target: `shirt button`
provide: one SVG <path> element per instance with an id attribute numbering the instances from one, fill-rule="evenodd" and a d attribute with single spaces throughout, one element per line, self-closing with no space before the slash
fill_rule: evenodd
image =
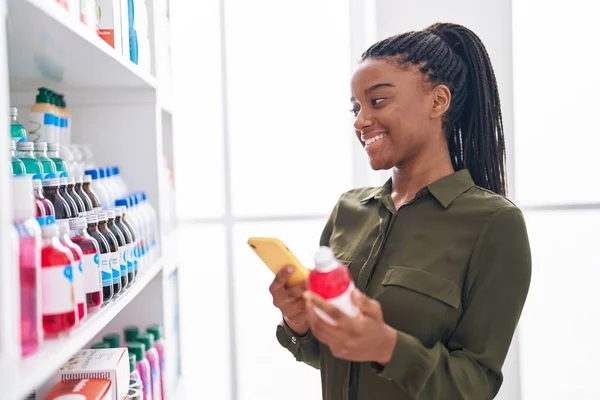
<path id="1" fill-rule="evenodd" d="M 293 344 L 297 344 L 297 338 L 294 336 L 292 336 L 291 340 Z"/>

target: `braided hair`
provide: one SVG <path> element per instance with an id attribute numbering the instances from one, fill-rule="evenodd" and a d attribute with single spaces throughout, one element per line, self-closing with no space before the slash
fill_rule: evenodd
<path id="1" fill-rule="evenodd" d="M 443 124 L 452 163 L 455 170 L 467 168 L 473 178 L 475 184 L 501 195 L 506 196 L 505 157 L 505 147 L 502 117 L 498 88 L 493 68 L 488 54 L 479 37 L 472 31 L 460 25 L 447 23 L 438 23 L 420 31 L 413 31 L 390 37 L 374 44 L 362 54 L 362 59 L 394 57 L 401 66 L 417 65 L 429 82 L 435 85 L 444 84 L 449 88 L 452 97 L 449 108 L 444 117 Z"/>

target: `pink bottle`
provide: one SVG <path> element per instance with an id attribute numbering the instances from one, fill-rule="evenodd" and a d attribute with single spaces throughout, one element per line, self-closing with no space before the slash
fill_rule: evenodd
<path id="1" fill-rule="evenodd" d="M 75 294 L 79 321 L 82 322 L 87 316 L 87 306 L 86 295 L 84 287 L 83 255 L 81 248 L 71 241 L 70 236 L 70 226 L 68 220 L 61 220 L 56 221 L 59 231 L 59 239 L 62 245 L 69 249 L 74 260 L 73 269 L 73 283 L 75 287 Z"/>
<path id="2" fill-rule="evenodd" d="M 135 355 L 136 359 L 136 368 L 141 378 L 143 395 L 144 400 L 153 400 L 152 391 L 151 374 L 150 365 L 148 361 L 145 357 L 146 348 L 143 343 L 139 342 L 128 342 L 127 347 L 129 352 Z"/>
<path id="3" fill-rule="evenodd" d="M 35 198 L 36 204 L 37 212 L 36 216 L 40 225 L 44 225 L 47 221 L 52 224 L 55 219 L 55 211 L 52 202 L 44 197 L 43 194 L 42 181 L 39 179 L 33 179 L 33 193 Z"/>
<path id="4" fill-rule="evenodd" d="M 336 259 L 331 249 L 323 245 L 315 255 L 315 268 L 311 271 L 308 281 L 308 286 L 309 290 L 336 306 L 346 314 L 352 317 L 358 315 L 358 309 L 352 301 L 351 295 L 354 288 L 353 280 L 347 267 Z M 334 324 L 334 321 L 326 314 L 320 310 L 316 309 L 317 314 L 327 322 Z"/>
<path id="5" fill-rule="evenodd" d="M 42 276 L 41 265 L 41 229 L 35 218 L 36 212 L 31 177 L 21 176 L 13 178 L 13 206 L 14 224 L 18 237 L 18 252 L 20 283 L 20 296 L 21 352 L 23 356 L 28 356 L 38 350 L 42 337 L 42 316 L 41 293 Z"/>
<path id="6" fill-rule="evenodd" d="M 43 328 L 45 336 L 55 336 L 69 331 L 79 323 L 78 318 L 74 284 L 73 267 L 74 260 L 69 250 L 62 245 L 58 238 L 59 231 L 55 223 L 42 226 L 42 250 L 41 254 L 42 262 L 42 308 Z"/>
<path id="7" fill-rule="evenodd" d="M 165 361 L 164 344 L 163 331 L 160 325 L 155 324 L 147 327 L 147 332 L 153 335 L 154 339 L 154 346 L 158 353 L 160 364 L 160 368 L 161 376 L 160 376 L 162 392 L 162 396 L 163 400 L 167 398 L 165 393 L 166 389 L 165 382 Z"/>
<path id="8" fill-rule="evenodd" d="M 154 339 L 153 335 L 149 333 L 137 335 L 136 340 L 144 344 L 146 351 L 145 355 L 149 363 L 151 372 L 152 396 L 154 400 L 159 400 L 163 399 L 162 393 L 161 376 L 160 360 L 158 352 L 154 347 Z"/>
<path id="9" fill-rule="evenodd" d="M 84 290 L 86 294 L 86 302 L 89 311 L 103 305 L 103 290 L 100 263 L 100 250 L 98 242 L 87 233 L 87 222 L 86 218 L 81 217 L 69 220 L 71 240 L 80 248 L 83 254 L 83 262 Z"/>

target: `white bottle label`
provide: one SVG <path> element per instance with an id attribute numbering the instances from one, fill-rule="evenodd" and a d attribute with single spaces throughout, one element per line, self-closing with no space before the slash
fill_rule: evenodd
<path id="1" fill-rule="evenodd" d="M 110 253 L 110 260 L 112 271 L 113 280 L 113 284 L 116 284 L 120 282 L 121 271 L 120 270 L 120 258 L 118 250 L 117 252 Z"/>
<path id="2" fill-rule="evenodd" d="M 84 280 L 83 261 L 81 260 L 75 262 L 76 268 L 74 266 L 74 282 L 76 294 L 76 300 L 77 304 L 86 303 L 86 294 L 84 286 Z"/>
<path id="3" fill-rule="evenodd" d="M 56 129 L 55 122 L 56 116 L 50 113 L 36 112 L 31 112 L 30 114 L 28 130 L 28 136 L 30 136 L 30 141 L 39 142 L 55 143 L 58 142 L 58 138 L 56 134 Z"/>
<path id="4" fill-rule="evenodd" d="M 127 274 L 127 250 L 126 246 L 121 246 L 119 247 L 120 261 L 120 272 L 121 276 L 126 276 Z"/>
<path id="5" fill-rule="evenodd" d="M 48 267 L 42 269 L 42 309 L 43 315 L 51 315 L 67 313 L 75 310 L 75 290 L 73 282 L 73 269 L 71 265 L 64 265 L 60 266 Z"/>
<path id="6" fill-rule="evenodd" d="M 102 283 L 103 287 L 112 285 L 113 282 L 112 271 L 110 260 L 111 253 L 106 253 L 104 254 L 100 254 L 100 264 L 102 279 Z"/>
<path id="7" fill-rule="evenodd" d="M 131 243 L 126 246 L 128 271 L 130 274 L 134 273 L 134 263 L 135 261 L 133 253 L 133 247 L 134 245 L 135 244 Z"/>
<path id="8" fill-rule="evenodd" d="M 355 317 L 359 311 L 355 304 L 353 303 L 352 298 L 352 292 L 355 286 L 351 281 L 349 286 L 344 293 L 334 298 L 328 299 L 327 301 L 337 307 L 343 312 L 347 315 L 351 317 Z M 320 317 L 326 322 L 332 325 L 338 325 L 327 314 L 318 308 L 315 308 L 315 313 Z"/>
<path id="9" fill-rule="evenodd" d="M 100 254 L 97 253 L 93 254 L 87 254 L 83 256 L 83 264 L 84 286 L 85 293 L 94 293 L 99 291 L 102 287 L 102 282 L 100 262 Z"/>

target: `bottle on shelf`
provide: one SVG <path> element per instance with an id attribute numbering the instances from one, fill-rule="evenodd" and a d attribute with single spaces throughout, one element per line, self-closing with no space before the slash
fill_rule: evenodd
<path id="1" fill-rule="evenodd" d="M 91 188 L 92 179 L 92 175 L 87 174 L 83 176 L 83 180 L 82 189 L 91 201 L 92 205 L 92 210 L 95 212 L 99 212 L 101 209 L 101 203 L 99 198 L 95 191 Z"/>
<path id="2" fill-rule="evenodd" d="M 87 213 L 92 212 L 94 207 L 90 198 L 83 189 L 83 182 L 84 180 L 82 176 L 79 176 L 74 178 L 75 181 L 74 190 L 79 197 L 82 201 L 86 215 Z"/>
<path id="3" fill-rule="evenodd" d="M 108 343 L 104 342 L 99 342 L 94 344 L 89 348 L 94 349 L 106 349 L 110 348 L 110 345 Z"/>
<path id="4" fill-rule="evenodd" d="M 123 234 L 126 243 L 125 248 L 125 256 L 126 260 L 128 281 L 130 286 L 134 282 L 135 276 L 135 271 L 133 255 L 134 238 L 131 232 L 122 219 L 124 213 L 122 206 L 117 208 L 113 209 L 115 214 L 115 224 Z"/>
<path id="5" fill-rule="evenodd" d="M 11 131 L 11 138 L 14 142 L 27 141 L 27 131 L 22 124 L 19 123 L 18 118 L 18 109 L 15 107 L 10 107 Z"/>
<path id="6" fill-rule="evenodd" d="M 144 395 L 144 400 L 152 400 L 153 398 L 152 394 L 151 377 L 151 373 L 149 361 L 146 359 L 145 354 L 146 350 L 144 344 L 139 342 L 132 342 L 127 343 L 127 347 L 130 354 L 134 354 L 136 358 L 136 368 L 141 378 L 142 383 L 142 387 Z"/>
<path id="7" fill-rule="evenodd" d="M 110 348 L 117 348 L 121 347 L 119 334 L 115 333 L 111 333 L 103 336 L 103 341 L 107 343 L 108 343 Z"/>
<path id="8" fill-rule="evenodd" d="M 16 147 L 17 151 L 16 156 L 22 161 L 25 166 L 26 174 L 34 176 L 38 175 L 43 176 L 43 167 L 41 163 L 35 158 L 33 154 L 34 146 L 34 142 L 18 142 Z"/>
<path id="9" fill-rule="evenodd" d="M 50 173 L 57 173 L 57 168 L 53 161 L 48 157 L 47 152 L 47 147 L 48 149 L 47 143 L 43 142 L 35 142 L 34 145 L 34 149 L 33 154 L 36 159 L 41 163 L 44 175 Z"/>
<path id="10" fill-rule="evenodd" d="M 20 159 L 16 157 L 16 142 L 12 140 L 11 141 L 11 147 L 10 151 L 11 159 L 11 171 L 14 176 L 18 176 L 25 175 L 26 173 L 25 165 Z"/>
<path id="11" fill-rule="evenodd" d="M 136 239 L 136 243 L 134 247 L 134 266 L 136 274 L 144 270 L 146 261 L 143 254 L 144 245 L 143 234 L 143 227 L 141 221 L 135 214 L 133 208 L 133 204 L 130 197 L 118 200 L 114 203 L 119 207 L 123 207 L 126 209 L 122 218 L 125 223 L 132 232 Z"/>
<path id="12" fill-rule="evenodd" d="M 48 174 L 46 178 L 42 181 L 43 189 L 43 197 L 50 201 L 54 208 L 55 213 L 55 217 L 57 220 L 64 219 L 69 219 L 74 217 L 72 214 L 70 206 L 67 202 L 61 195 L 59 192 L 60 183 L 58 178 L 53 174 Z"/>
<path id="13" fill-rule="evenodd" d="M 108 181 L 106 175 L 106 169 L 104 168 L 98 168 L 99 178 L 99 180 L 103 187 L 104 187 L 107 194 L 108 205 L 106 207 L 102 207 L 107 209 L 114 206 L 116 199 L 116 198 Z"/>
<path id="14" fill-rule="evenodd" d="M 117 201 L 117 207 L 120 211 L 121 217 L 121 222 L 127 229 L 131 235 L 132 241 L 130 247 L 130 259 L 133 265 L 134 278 L 137 277 L 139 269 L 139 258 L 140 250 L 139 240 L 136 232 L 133 226 L 127 219 L 126 212 L 127 214 L 127 207 L 119 204 L 127 204 L 126 200 L 121 199 Z"/>
<path id="15" fill-rule="evenodd" d="M 160 365 L 160 376 L 162 392 L 162 399 L 167 399 L 166 395 L 165 376 L 165 367 L 166 363 L 165 352 L 165 345 L 163 335 L 163 331 L 161 326 L 157 324 L 154 324 L 147 327 L 147 332 L 153 335 L 154 341 L 154 346 L 158 354 Z"/>
<path id="16" fill-rule="evenodd" d="M 112 193 L 113 197 L 113 206 L 115 201 L 121 197 L 119 195 L 120 189 L 112 174 L 112 168 L 110 167 L 104 167 L 106 179 L 105 177 L 105 185 L 109 188 Z"/>
<path id="17" fill-rule="evenodd" d="M 136 358 L 135 354 L 131 353 L 130 353 L 129 357 L 130 375 L 130 381 L 135 381 L 136 383 L 139 382 L 141 386 L 141 377 L 139 372 L 136 368 Z"/>
<path id="18" fill-rule="evenodd" d="M 47 155 L 54 163 L 56 167 L 57 173 L 59 176 L 63 172 L 67 174 L 69 173 L 69 167 L 65 161 L 59 156 L 59 151 L 60 147 L 59 143 L 48 143 L 47 146 L 48 150 Z"/>
<path id="19" fill-rule="evenodd" d="M 56 224 L 47 224 L 42 227 L 42 249 L 41 253 L 42 267 L 42 302 L 43 328 L 45 336 L 55 336 L 68 332 L 79 323 L 78 319 L 75 290 L 73 282 L 74 277 L 72 264 L 74 262 L 70 253 L 60 242 L 58 238 L 59 233 Z"/>
<path id="20" fill-rule="evenodd" d="M 130 342 L 135 341 L 137 337 L 140 333 L 139 328 L 136 326 L 128 326 L 124 328 L 124 337 L 126 342 Z"/>
<path id="21" fill-rule="evenodd" d="M 51 104 L 50 93 L 48 89 L 42 87 L 38 89 L 38 93 L 36 97 L 36 102 L 31 108 L 28 130 L 29 132 L 29 140 L 33 142 L 43 141 L 41 142 L 58 143 L 58 127 L 57 123 L 58 119 L 54 106 Z"/>
<path id="22" fill-rule="evenodd" d="M 85 171 L 85 176 L 90 175 L 92 180 L 91 187 L 94 192 L 97 196 L 103 209 L 107 209 L 112 207 L 115 202 L 111 203 L 111 198 L 108 193 L 108 192 L 103 184 L 100 179 L 100 174 L 99 169 L 91 169 Z"/>
<path id="23" fill-rule="evenodd" d="M 118 187 L 118 198 L 122 198 L 127 195 L 128 191 L 127 185 L 123 179 L 120 174 L 120 168 L 117 166 L 113 166 L 112 168 L 111 166 L 111 171 L 112 175 L 117 187 Z"/>
<path id="24" fill-rule="evenodd" d="M 71 144 L 67 146 L 69 149 L 72 155 L 72 161 L 73 165 L 74 165 L 72 174 L 75 175 L 83 175 L 85 170 L 84 165 L 82 161 L 83 156 L 80 150 L 79 146 L 78 146 L 74 144 Z"/>
<path id="25" fill-rule="evenodd" d="M 86 303 L 89 310 L 99 307 L 103 304 L 103 288 L 100 261 L 100 246 L 97 240 L 92 237 L 87 231 L 88 224 L 86 218 L 81 217 L 69 220 L 71 241 L 75 243 L 82 250 L 82 264 L 84 280 L 84 290 L 86 298 Z"/>
<path id="26" fill-rule="evenodd" d="M 108 242 L 99 230 L 98 221 L 98 214 L 89 214 L 86 216 L 87 224 L 87 233 L 98 243 L 99 249 L 99 258 L 103 295 L 103 301 L 106 302 L 110 301 L 114 295 L 113 280 L 111 262 L 111 249 Z"/>
<path id="27" fill-rule="evenodd" d="M 115 213 L 114 209 L 106 210 L 107 218 L 107 228 L 112 232 L 116 239 L 118 244 L 119 258 L 119 262 L 121 285 L 122 291 L 127 287 L 129 282 L 128 278 L 127 259 L 127 250 L 126 246 L 127 244 L 124 235 L 115 223 Z"/>
<path id="28" fill-rule="evenodd" d="M 148 259 L 149 243 L 149 232 L 146 221 L 145 217 L 140 211 L 138 207 L 138 203 L 136 195 L 131 195 L 127 197 L 130 210 L 130 214 L 134 216 L 134 218 L 137 222 L 138 226 L 137 227 L 140 233 L 141 241 L 140 257 L 142 260 L 141 267 L 146 267 L 150 265 L 150 260 Z"/>
<path id="29" fill-rule="evenodd" d="M 66 107 L 66 103 L 62 94 L 56 94 L 56 101 L 59 113 L 60 122 L 59 143 L 66 145 L 71 143 L 70 127 L 71 117 L 70 113 Z"/>
<path id="30" fill-rule="evenodd" d="M 158 218 L 156 213 L 154 209 L 147 200 L 147 196 L 145 192 L 138 192 L 141 199 L 141 207 L 143 211 L 146 215 L 149 222 L 150 238 L 150 244 L 149 246 L 151 250 L 152 262 L 156 261 L 158 257 L 158 239 L 159 235 L 158 226 Z"/>
<path id="31" fill-rule="evenodd" d="M 340 309 L 344 313 L 352 317 L 358 315 L 358 309 L 352 301 L 351 295 L 354 288 L 354 284 L 351 276 L 348 267 L 335 258 L 333 251 L 329 247 L 321 246 L 315 256 L 315 268 L 310 272 L 308 280 L 308 286 L 309 290 L 317 294 Z M 319 309 L 315 309 L 316 313 L 328 323 L 334 324 L 334 321 L 325 313 Z"/>
<path id="32" fill-rule="evenodd" d="M 77 215 L 81 215 L 81 214 L 86 212 L 86 208 L 82 198 L 79 195 L 75 189 L 76 182 L 76 178 L 71 176 L 72 177 L 67 177 L 67 192 L 74 201 L 77 208 Z"/>
<path id="33" fill-rule="evenodd" d="M 157 351 L 154 347 L 154 339 L 153 334 L 147 333 L 137 335 L 136 341 L 143 343 L 145 347 L 146 351 L 145 355 L 149 363 L 150 367 L 151 374 L 152 396 L 153 399 L 162 399 L 162 389 L 160 377 L 161 377 L 160 361 L 159 356 Z"/>
<path id="34" fill-rule="evenodd" d="M 104 237 L 109 244 L 110 252 L 110 264 L 112 272 L 113 286 L 113 291 L 115 296 L 119 294 L 122 290 L 119 251 L 119 244 L 113 233 L 107 227 L 108 217 L 106 212 L 100 212 L 98 215 L 98 225 L 99 231 Z"/>
<path id="35" fill-rule="evenodd" d="M 70 195 L 67 189 L 68 185 L 68 178 L 62 176 L 59 180 L 59 193 L 63 199 L 67 202 L 70 212 L 70 218 L 74 218 L 78 216 L 79 212 L 76 204 L 74 200 Z"/>
<path id="36" fill-rule="evenodd" d="M 77 307 L 78 319 L 81 323 L 87 316 L 87 302 L 84 284 L 83 255 L 81 248 L 70 240 L 70 221 L 64 220 L 60 220 L 56 222 L 59 230 L 59 239 L 61 244 L 70 251 L 72 257 L 74 262 L 72 265 L 73 273 L 73 283 L 75 290 L 75 296 Z"/>
<path id="37" fill-rule="evenodd" d="M 20 325 L 21 355 L 27 356 L 36 352 L 39 347 L 43 335 L 42 330 L 42 293 L 41 246 L 42 242 L 40 227 L 35 218 L 35 210 L 32 181 L 27 177 L 15 177 L 13 181 L 13 210 L 14 226 L 18 235 L 18 254 L 20 285 Z"/>

